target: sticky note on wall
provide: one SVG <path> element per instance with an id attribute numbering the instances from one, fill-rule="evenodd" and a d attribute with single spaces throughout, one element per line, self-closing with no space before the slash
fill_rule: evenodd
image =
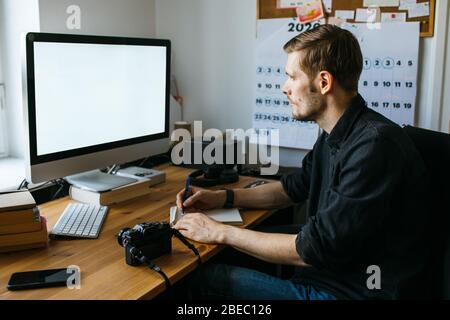
<path id="1" fill-rule="evenodd" d="M 371 8 L 360 8 L 356 10 L 356 16 L 355 21 L 358 22 L 370 22 L 368 23 L 380 22 L 381 18 L 381 11 L 379 7 L 375 7 Z"/>
<path id="2" fill-rule="evenodd" d="M 312 2 L 322 2 L 323 4 L 324 10 L 327 12 L 331 12 L 332 8 L 332 0 L 277 0 L 277 8 L 285 8 L 283 9 L 292 8 L 296 8 L 301 7 L 307 5 Z"/>
<path id="3" fill-rule="evenodd" d="M 429 16 L 430 14 L 430 6 L 429 2 L 422 2 L 424 3 L 411 4 L 408 9 L 409 13 L 409 18 L 415 18 Z"/>
<path id="4" fill-rule="evenodd" d="M 381 20 L 381 22 L 406 22 L 407 18 L 407 14 L 404 12 L 393 12 L 389 13 L 385 12 L 386 13 L 382 13 Z"/>
<path id="5" fill-rule="evenodd" d="M 386 7 L 397 7 L 400 5 L 400 1 L 398 0 L 364 0 L 363 5 L 363 6 L 367 7 L 371 6 Z"/>
<path id="6" fill-rule="evenodd" d="M 332 0 L 323 0 L 323 5 L 325 12 L 330 13 L 332 12 Z"/>
<path id="7" fill-rule="evenodd" d="M 355 11 L 353 10 L 336 10 L 335 13 L 335 17 L 342 20 L 354 20 L 355 18 Z"/>
<path id="8" fill-rule="evenodd" d="M 413 5 L 417 4 L 417 0 L 400 0 L 399 10 L 408 10 L 411 5 Z"/>
<path id="9" fill-rule="evenodd" d="M 307 23 L 323 18 L 324 16 L 323 6 L 321 0 L 311 0 L 307 1 L 303 1 L 304 5 L 297 8 L 296 10 L 299 22 L 302 23 Z"/>
<path id="10" fill-rule="evenodd" d="M 305 5 L 306 4 L 304 3 L 309 1 L 301 0 L 277 0 L 277 7 L 280 8 L 295 8 L 300 7 Z"/>

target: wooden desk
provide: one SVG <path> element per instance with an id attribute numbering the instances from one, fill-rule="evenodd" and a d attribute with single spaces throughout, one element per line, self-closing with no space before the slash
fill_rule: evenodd
<path id="1" fill-rule="evenodd" d="M 50 241 L 48 248 L 5 254 L 0 254 L 0 299 L 122 299 L 131 300 L 152 298 L 164 291 L 164 283 L 161 276 L 144 266 L 138 267 L 132 267 L 125 264 L 124 249 L 117 243 L 116 236 L 120 229 L 133 226 L 142 222 L 169 220 L 169 208 L 175 205 L 175 194 L 184 187 L 185 178 L 192 170 L 166 165 L 156 168 L 166 172 L 166 183 L 156 186 L 152 194 L 128 201 L 119 205 L 111 206 L 99 238 L 95 240 L 64 240 Z M 70 290 L 64 287 L 13 292 L 6 289 L 7 283 L 12 273 L 45 269 L 65 268 L 71 265 L 78 265 L 81 270 L 81 290 Z M 196 256 L 177 239 L 173 237 L 173 249 L 172 254 L 154 260 L 169 277 L 173 284 L 196 268 Z M 41 214 L 48 219 L 48 229 L 51 230 L 66 206 L 71 200 L 67 197 L 40 206 Z M 254 226 L 270 215 L 271 211 L 241 211 L 246 227 Z M 206 261 L 219 252 L 222 246 L 195 243 L 202 257 L 202 261 Z M 229 187 L 238 187 L 251 182 L 255 178 L 241 177 L 240 182 Z"/>

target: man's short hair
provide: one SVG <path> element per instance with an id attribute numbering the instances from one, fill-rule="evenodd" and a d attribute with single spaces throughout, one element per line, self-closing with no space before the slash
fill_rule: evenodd
<path id="1" fill-rule="evenodd" d="M 315 78 L 320 71 L 328 71 L 333 75 L 342 88 L 348 91 L 358 91 L 358 84 L 363 67 L 363 58 L 360 46 L 354 35 L 350 32 L 333 25 L 322 25 L 318 27 L 303 33 L 295 37 L 285 44 L 284 49 L 287 53 L 291 53 L 301 51 L 305 53 L 300 65 L 301 70 L 307 74 L 310 79 Z"/>

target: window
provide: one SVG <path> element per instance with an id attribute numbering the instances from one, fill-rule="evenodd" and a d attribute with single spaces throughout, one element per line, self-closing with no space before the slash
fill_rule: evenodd
<path id="1" fill-rule="evenodd" d="M 0 158 L 6 157 L 8 154 L 7 138 L 6 117 L 6 111 L 5 94 L 4 85 L 0 83 Z"/>
<path id="2" fill-rule="evenodd" d="M 3 10 L 5 4 L 0 1 L 0 159 L 6 157 L 8 154 L 7 142 L 8 143 L 7 137 L 6 118 L 6 111 L 5 88 L 3 83 L 4 81 L 3 66 L 4 50 L 3 52 L 4 46 L 4 36 L 5 38 L 4 31 L 5 27 Z"/>

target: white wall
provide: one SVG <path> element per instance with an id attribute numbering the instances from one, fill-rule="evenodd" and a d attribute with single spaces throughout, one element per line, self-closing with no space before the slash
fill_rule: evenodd
<path id="1" fill-rule="evenodd" d="M 2 61 L 3 52 L 2 45 L 3 42 L 2 37 L 2 32 L 0 32 L 0 159 L 8 155 L 8 151 L 6 129 L 5 109 L 4 94 L 3 78 Z M 3 28 L 3 7 L 0 3 L 0 30 L 4 29 Z"/>
<path id="2" fill-rule="evenodd" d="M 3 40 L 2 38 L 3 32 L 0 31 L 0 83 L 3 83 L 3 75 L 2 60 L 3 50 L 2 46 Z M 2 13 L 3 7 L 0 3 L 0 30 L 4 29 L 3 28 L 3 22 L 2 24 L 3 19 L 3 15 Z"/>
<path id="3" fill-rule="evenodd" d="M 185 97 L 185 119 L 189 121 L 198 120 L 203 120 L 205 126 L 221 129 L 232 128 L 248 128 L 252 127 L 253 84 L 255 29 L 255 23 L 256 1 L 229 0 L 225 1 L 217 0 L 156 0 L 157 24 L 157 36 L 173 40 L 174 64 L 174 72 L 177 78 L 180 90 Z"/>
<path id="4" fill-rule="evenodd" d="M 32 31 L 39 31 L 39 23 L 38 0 L 0 0 L 1 11 L 0 24 L 0 32 L 3 43 L 3 47 L 0 56 L 2 60 L 4 83 L 5 83 L 8 131 L 9 145 L 10 155 L 14 157 L 22 157 L 24 153 L 24 141 L 22 99 L 21 64 L 21 33 Z"/>
<path id="5" fill-rule="evenodd" d="M 232 128 L 248 128 L 252 127 L 254 67 L 256 28 L 256 0 L 156 0 L 157 36 L 166 37 L 173 41 L 175 74 L 182 94 L 186 97 L 184 114 L 187 121 L 203 119 L 205 126 L 221 129 Z M 421 63 L 419 74 L 418 106 L 416 114 L 416 125 L 435 130 L 442 130 L 440 123 L 444 91 L 443 78 L 443 71 L 445 53 L 446 31 L 448 32 L 447 16 L 449 5 L 447 0 L 437 0 L 436 37 L 421 40 Z M 284 150 L 281 155 L 281 164 L 290 165 L 297 164 L 305 152 L 289 150 Z M 447 68 L 447 79 L 449 76 L 450 68 Z"/>
<path id="6" fill-rule="evenodd" d="M 41 31 L 55 33 L 74 33 L 115 36 L 136 37 L 153 37 L 155 34 L 155 4 L 154 0 L 39 0 L 39 9 L 41 20 Z M 68 30 L 65 25 L 69 15 L 65 12 L 70 5 L 78 5 L 81 10 L 81 30 Z"/>

